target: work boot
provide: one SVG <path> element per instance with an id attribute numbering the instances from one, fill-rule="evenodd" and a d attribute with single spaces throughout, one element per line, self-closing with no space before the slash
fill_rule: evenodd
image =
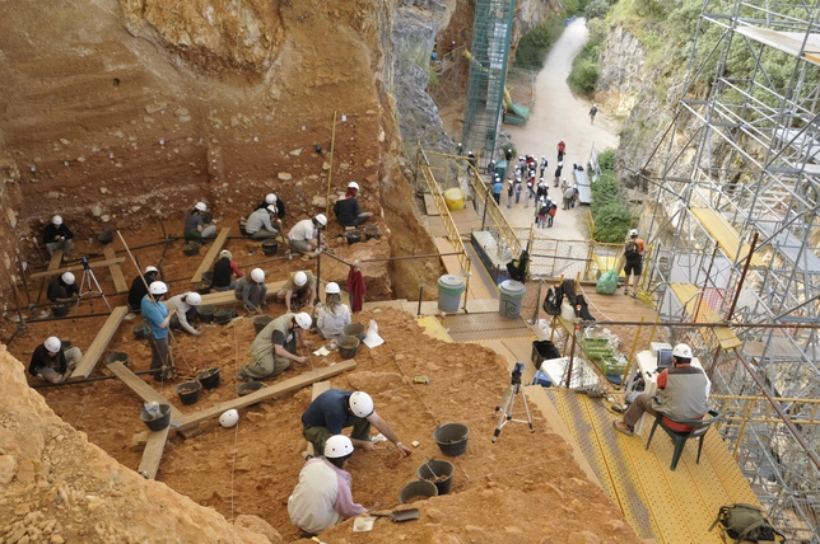
<path id="1" fill-rule="evenodd" d="M 633 430 L 626 425 L 623 421 L 613 421 L 613 428 L 617 431 L 622 433 L 628 436 L 634 436 Z"/>

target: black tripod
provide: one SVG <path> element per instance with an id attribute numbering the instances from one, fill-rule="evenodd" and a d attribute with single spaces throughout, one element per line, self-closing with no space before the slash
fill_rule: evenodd
<path id="1" fill-rule="evenodd" d="M 503 428 L 509 422 L 527 423 L 531 432 L 534 431 L 531 413 L 525 395 L 521 394 L 521 377 L 524 364 L 520 362 L 516 362 L 511 374 L 511 383 L 503 395 L 501 403 L 495 408 L 495 412 L 500 412 L 497 426 L 492 437 L 492 442 L 495 443 L 500 435 Z M 522 399 L 524 408 L 527 418 L 526 420 L 514 419 L 512 416 L 514 401 L 517 396 Z"/>

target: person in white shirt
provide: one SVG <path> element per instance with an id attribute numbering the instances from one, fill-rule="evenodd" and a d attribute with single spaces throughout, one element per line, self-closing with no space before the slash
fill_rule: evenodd
<path id="1" fill-rule="evenodd" d="M 304 219 L 296 223 L 291 229 L 288 234 L 289 245 L 292 250 L 304 254 L 310 254 L 318 249 L 318 231 L 327 225 L 327 219 L 325 215 L 320 213 L 311 219 Z"/>
<path id="2" fill-rule="evenodd" d="M 366 509 L 360 504 L 353 502 L 351 489 L 352 483 L 352 476 L 343 468 L 355 449 L 349 437 L 340 434 L 332 436 L 325 442 L 324 457 L 309 459 L 300 472 L 298 483 L 288 500 L 288 511 L 291 521 L 305 533 L 312 536 L 319 533 L 348 518 L 367 513 Z"/>
<path id="3" fill-rule="evenodd" d="M 317 328 L 323 338 L 328 339 L 335 339 L 342 335 L 344 328 L 351 323 L 352 319 L 350 310 L 348 306 L 341 302 L 341 291 L 339 285 L 334 282 L 330 282 L 326 285 L 325 292 L 326 295 L 324 304 L 317 305 L 316 320 Z"/>
<path id="4" fill-rule="evenodd" d="M 193 335 L 198 336 L 203 333 L 189 323 L 189 319 L 193 319 L 196 315 L 196 307 L 200 305 L 202 301 L 200 293 L 194 292 L 187 292 L 171 297 L 163 302 L 168 309 L 172 313 L 171 324 L 172 328 L 180 327 L 187 332 Z"/>

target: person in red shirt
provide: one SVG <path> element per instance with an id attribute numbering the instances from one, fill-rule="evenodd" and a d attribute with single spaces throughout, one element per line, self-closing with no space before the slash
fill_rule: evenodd
<path id="1" fill-rule="evenodd" d="M 557 145 L 557 152 L 558 162 L 562 162 L 563 158 L 565 154 L 566 145 L 564 141 L 560 140 Z"/>

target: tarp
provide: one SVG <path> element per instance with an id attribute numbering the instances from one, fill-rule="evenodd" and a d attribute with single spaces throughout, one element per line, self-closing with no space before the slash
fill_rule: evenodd
<path id="1" fill-rule="evenodd" d="M 573 172 L 574 181 L 578 188 L 579 192 L 578 199 L 578 203 L 587 205 L 591 204 L 592 200 L 591 184 L 585 171 L 575 169 Z"/>

